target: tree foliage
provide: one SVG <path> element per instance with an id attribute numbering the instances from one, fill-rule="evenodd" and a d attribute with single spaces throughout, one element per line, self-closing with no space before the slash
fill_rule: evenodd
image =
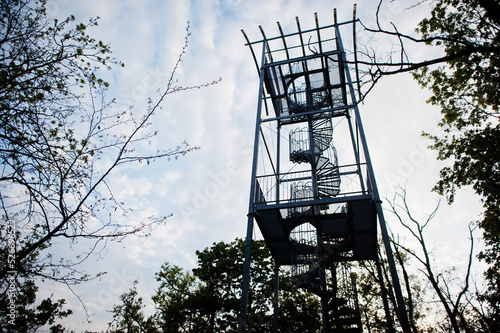
<path id="1" fill-rule="evenodd" d="M 156 274 L 158 286 L 152 298 L 155 313 L 147 318 L 144 314 L 145 305 L 135 286 L 120 297 L 121 304 L 114 306 L 111 332 L 236 332 L 238 328 L 237 316 L 239 309 L 245 243 L 241 238 L 229 243 L 218 242 L 201 251 L 196 251 L 199 263 L 191 272 L 166 262 Z M 408 228 L 418 239 L 422 248 L 411 249 L 394 238 L 398 268 L 403 275 L 402 283 L 406 292 L 405 299 L 413 333 L 424 332 L 449 332 L 454 330 L 460 332 L 487 331 L 480 305 L 474 293 L 469 290 L 470 274 L 459 278 L 465 281 L 458 291 L 454 285 L 455 278 L 447 271 L 449 267 L 437 267 L 423 237 L 423 230 L 434 216 L 421 223 L 415 219 L 409 210 L 404 192 L 397 195 L 391 203 L 391 208 L 398 220 Z M 352 272 L 356 275 L 358 297 L 363 328 L 371 332 L 394 332 L 394 326 L 397 322 L 396 302 L 386 260 L 382 257 L 379 265 L 374 261 L 350 262 Z M 319 297 L 304 289 L 294 286 L 290 277 L 290 268 L 281 267 L 279 280 L 278 328 L 280 332 L 302 332 L 315 333 L 322 332 L 321 303 Z M 247 328 L 253 332 L 273 332 L 273 304 L 274 264 L 264 241 L 260 240 L 252 243 L 253 266 L 250 273 L 249 306 Z M 385 305 L 383 298 L 384 292 L 388 299 Z M 384 309 L 387 305 L 389 315 Z"/>
<path id="2" fill-rule="evenodd" d="M 165 319 L 162 323 L 172 325 L 174 321 L 168 314 L 172 309 L 182 308 L 190 314 L 177 317 L 184 320 L 175 324 L 190 332 L 231 332 L 237 330 L 237 317 L 241 295 L 241 286 L 243 267 L 244 240 L 238 239 L 230 243 L 219 242 L 201 251 L 196 251 L 198 258 L 198 266 L 194 268 L 191 275 L 187 273 L 181 274 L 178 267 L 163 266 L 168 270 L 157 273 L 157 278 L 162 283 L 153 299 L 166 301 L 173 306 L 158 307 L 160 316 Z M 258 325 L 258 330 L 267 331 L 271 330 L 269 315 L 272 308 L 273 265 L 270 255 L 264 242 L 254 242 L 252 257 L 256 265 L 252 271 L 251 284 L 249 291 L 252 305 L 250 312 Z M 178 283 L 163 284 L 163 276 L 171 276 L 174 272 Z M 185 284 L 190 281 L 195 283 L 188 292 Z M 182 297 L 182 303 L 177 299 Z"/>
<path id="3" fill-rule="evenodd" d="M 146 318 L 143 312 L 144 305 L 142 297 L 138 296 L 137 285 L 138 281 L 135 281 L 133 287 L 127 292 L 121 295 L 120 298 L 121 304 L 114 306 L 112 311 L 113 315 L 113 319 L 109 326 L 108 331 L 115 333 L 124 332 L 133 333 L 146 332 L 150 333 L 157 332 L 153 322 L 153 318 L 151 317 Z"/>
<path id="4" fill-rule="evenodd" d="M 184 272 L 182 268 L 166 263 L 162 265 L 160 272 L 156 272 L 156 280 L 161 283 L 152 299 L 157 310 L 156 319 L 157 326 L 164 332 L 174 332 L 185 331 L 187 323 L 189 329 L 197 327 L 200 325 L 197 319 L 196 313 L 191 309 L 191 296 L 196 289 L 195 278 L 189 272 Z"/>
<path id="5" fill-rule="evenodd" d="M 130 309 L 135 318 L 142 318 L 142 326 L 146 326 L 146 322 L 154 321 L 154 326 L 140 332 L 153 332 L 157 330 L 163 332 L 236 332 L 238 328 L 237 316 L 240 304 L 245 242 L 241 238 L 229 243 L 223 242 L 215 243 L 209 248 L 196 252 L 199 264 L 190 273 L 177 266 L 165 263 L 155 275 L 159 285 L 152 298 L 155 308 L 155 314 L 148 318 L 141 317 L 142 298 L 138 298 L 134 287 L 120 298 L 122 303 L 113 309 L 113 331 L 118 331 L 116 323 L 127 322 L 124 309 Z M 274 264 L 264 241 L 253 241 L 252 261 L 255 265 L 251 272 L 249 294 L 250 294 L 248 324 L 254 332 L 272 332 L 273 314 Z M 279 328 L 284 332 L 320 332 L 321 328 L 319 299 L 311 294 L 293 287 L 289 278 L 285 275 L 280 280 Z"/>
<path id="6" fill-rule="evenodd" d="M 74 16 L 61 22 L 46 19 L 45 2 L 13 1 L 2 1 L 0 93 L 1 126 L 0 157 L 2 161 L 2 173 L 0 178 L 2 187 L 1 200 L 3 212 L 2 219 L 5 223 L 15 220 L 17 233 L 15 269 L 25 275 L 42 274 L 49 276 L 45 271 L 46 265 L 37 268 L 27 266 L 27 262 L 33 263 L 41 251 L 48 247 L 54 235 L 68 236 L 79 228 L 69 221 L 78 219 L 77 214 L 81 207 L 71 210 L 79 194 L 90 174 L 89 163 L 96 153 L 89 139 L 76 134 L 73 115 L 80 113 L 82 96 L 73 90 L 88 84 L 97 88 L 105 83 L 95 77 L 93 65 L 102 65 L 112 61 L 107 55 L 110 49 L 101 42 L 96 42 L 86 34 L 87 28 L 97 25 L 97 21 L 92 20 L 86 25 L 80 24 L 73 28 L 67 28 L 74 20 Z M 5 278 L 7 267 L 3 265 L 0 272 L 0 278 Z"/>
<path id="7" fill-rule="evenodd" d="M 278 324 L 282 332 L 304 332 L 313 333 L 322 331 L 321 312 L 321 303 L 319 298 L 304 289 L 298 289 L 291 285 L 291 279 L 287 279 L 285 275 L 280 281 L 280 300 Z"/>
<path id="8" fill-rule="evenodd" d="M 436 188 L 442 194 L 446 193 L 449 200 L 453 201 L 456 188 L 465 185 L 472 185 L 476 192 L 484 197 L 487 211 L 500 203 L 500 191 L 498 187 L 500 180 L 500 173 L 497 165 L 500 154 L 497 146 L 500 130 L 498 126 L 500 94 L 500 21 L 495 21 L 487 10 L 482 6 L 481 1 L 439 1 L 432 11 L 431 17 L 423 20 L 418 30 L 429 43 L 442 46 L 447 55 L 466 54 L 455 59 L 447 61 L 446 65 L 433 69 L 425 67 L 414 74 L 418 82 L 434 93 L 428 102 L 441 108 L 442 118 L 439 125 L 444 131 L 444 136 L 429 136 L 435 141 L 434 148 L 438 150 L 440 159 L 454 159 L 454 165 L 441 170 L 441 179 Z M 500 11 L 500 6 L 496 2 L 496 9 Z M 495 4 L 495 1 L 482 1 L 490 3 Z"/>
<path id="9" fill-rule="evenodd" d="M 0 296 L 0 332 L 12 332 L 14 326 L 16 332 L 35 332 L 42 327 L 48 325 L 52 332 L 63 332 L 63 328 L 55 322 L 72 314 L 72 310 L 64 310 L 65 300 L 61 299 L 54 301 L 50 298 L 44 299 L 37 304 L 37 299 L 36 295 L 38 288 L 32 280 L 18 281 L 13 275 L 9 281 L 10 292 L 4 293 Z"/>

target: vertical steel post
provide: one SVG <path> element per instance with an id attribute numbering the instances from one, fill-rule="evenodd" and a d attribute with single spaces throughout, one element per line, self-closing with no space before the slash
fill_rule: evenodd
<path id="1" fill-rule="evenodd" d="M 274 295 L 273 306 L 274 310 L 273 317 L 273 333 L 278 333 L 278 326 L 279 306 L 279 265 L 275 263 L 274 280 Z"/>
<path id="2" fill-rule="evenodd" d="M 388 326 L 387 331 L 389 333 L 395 333 L 395 330 L 391 315 L 390 314 L 389 306 L 388 301 L 387 291 L 384 284 L 384 278 L 380 261 L 379 256 L 377 253 L 377 257 L 375 263 L 376 263 L 377 273 L 379 281 L 381 281 L 381 291 L 384 309 L 385 313 L 386 313 L 387 323 Z"/>
<path id="3" fill-rule="evenodd" d="M 248 220 L 247 221 L 247 229 L 245 249 L 245 258 L 243 271 L 242 290 L 240 309 L 240 313 L 238 321 L 238 333 L 244 333 L 246 330 L 246 315 L 248 297 L 248 293 L 251 257 L 251 248 L 254 219 L 254 206 L 257 168 L 258 162 L 259 135 L 260 131 L 262 105 L 264 82 L 265 47 L 265 41 L 263 41 L 262 54 L 260 72 L 259 94 L 257 107 L 256 126 L 255 131 L 253 155 L 252 172 L 250 191 Z"/>
<path id="4" fill-rule="evenodd" d="M 348 112 L 346 116 L 350 132 L 353 149 L 357 166 L 357 172 L 360 182 L 363 195 L 364 193 L 365 195 L 367 190 L 365 187 L 365 182 L 363 178 L 359 153 L 359 146 L 357 143 L 354 129 L 352 124 L 352 120 L 350 115 Z"/>
<path id="5" fill-rule="evenodd" d="M 277 133 L 277 141 L 276 162 L 276 202 L 279 203 L 280 201 L 280 188 L 281 184 L 280 175 L 280 156 L 281 152 L 280 148 L 281 142 L 281 126 L 278 120 Z"/>
<path id="6" fill-rule="evenodd" d="M 311 177 L 313 196 L 314 200 L 319 198 L 319 192 L 317 182 L 317 172 L 316 168 L 317 160 L 315 150 L 315 149 L 312 120 L 311 117 L 308 121 L 308 131 L 309 149 L 311 157 Z M 319 213 L 319 211 L 316 206 L 313 206 L 315 213 Z"/>

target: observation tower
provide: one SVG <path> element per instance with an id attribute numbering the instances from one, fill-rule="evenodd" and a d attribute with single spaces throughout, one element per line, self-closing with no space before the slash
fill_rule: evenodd
<path id="1" fill-rule="evenodd" d="M 275 308 L 274 331 L 278 332 L 277 308 L 279 267 L 287 266 L 289 277 L 296 287 L 306 289 L 321 298 L 323 332 L 362 332 L 361 317 L 358 301 L 355 274 L 351 273 L 352 262 L 371 260 L 377 265 L 386 314 L 389 310 L 384 280 L 381 273 L 378 240 L 382 241 L 391 274 L 392 284 L 400 326 L 405 331 L 409 331 L 409 326 L 367 144 L 358 108 L 359 88 L 356 49 L 356 20 L 354 7 L 353 20 L 338 23 L 335 10 L 331 24 L 320 26 L 318 14 L 314 15 L 315 27 L 304 30 L 296 17 L 296 31 L 285 33 L 278 21 L 276 36 L 268 37 L 260 26 L 261 38 L 252 42 L 242 30 L 256 66 L 260 80 L 259 85 L 248 220 L 241 306 L 239 321 L 239 332 L 247 332 L 247 309 L 251 246 L 254 224 L 256 222 L 275 261 Z M 351 50 L 344 49 L 341 32 L 349 32 Z"/>

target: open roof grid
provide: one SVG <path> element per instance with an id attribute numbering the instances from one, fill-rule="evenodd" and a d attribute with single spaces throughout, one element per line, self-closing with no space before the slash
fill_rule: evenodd
<path id="1" fill-rule="evenodd" d="M 334 22 L 320 27 L 318 13 L 314 14 L 316 27 L 304 30 L 301 26 L 298 16 L 296 19 L 296 31 L 289 33 L 285 33 L 282 28 L 280 22 L 277 22 L 278 34 L 268 37 L 260 25 L 259 28 L 263 38 L 255 41 L 250 41 L 244 30 L 241 30 L 247 42 L 246 45 L 250 47 L 257 69 L 260 68 L 253 45 L 260 44 L 264 44 L 266 49 L 266 60 L 268 64 L 301 58 L 314 56 L 319 53 L 327 54 L 338 51 L 337 35 L 337 28 L 342 25 L 348 24 L 352 24 L 358 20 L 353 17 L 353 20 L 338 23 L 336 17 L 336 11 L 334 8 L 333 21 Z"/>

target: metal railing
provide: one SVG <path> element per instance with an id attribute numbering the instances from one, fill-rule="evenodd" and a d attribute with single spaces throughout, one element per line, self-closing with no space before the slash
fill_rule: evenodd
<path id="1" fill-rule="evenodd" d="M 306 183 L 312 180 L 313 175 L 311 170 L 306 171 L 300 171 L 281 174 L 273 174 L 261 175 L 256 177 L 256 190 L 254 204 L 284 204 L 297 202 L 298 198 L 293 193 L 294 187 L 296 190 L 298 182 Z M 359 165 L 354 164 L 350 165 L 344 165 L 338 167 L 341 183 L 340 191 L 335 198 L 347 198 L 351 196 L 366 195 L 371 193 L 371 187 L 367 172 L 366 164 Z M 307 194 L 304 190 L 299 200 L 306 201 L 314 200 L 314 193 Z"/>

